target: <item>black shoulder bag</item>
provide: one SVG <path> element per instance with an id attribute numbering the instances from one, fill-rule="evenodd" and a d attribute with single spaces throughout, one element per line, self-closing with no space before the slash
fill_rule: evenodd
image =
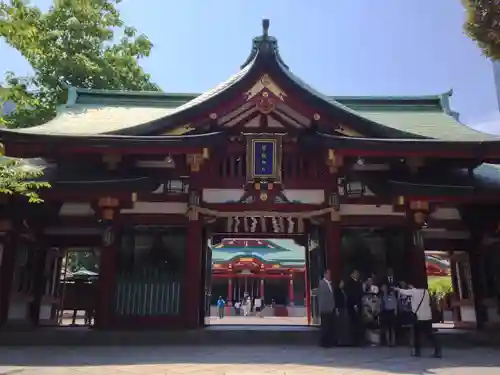
<path id="1" fill-rule="evenodd" d="M 412 315 L 413 315 L 413 321 L 414 325 L 418 320 L 418 318 L 417 314 L 423 302 L 426 292 L 425 288 L 421 299 L 415 311 Z"/>

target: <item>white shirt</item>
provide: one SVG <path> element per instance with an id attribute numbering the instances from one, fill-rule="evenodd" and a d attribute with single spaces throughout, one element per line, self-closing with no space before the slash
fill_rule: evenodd
<path id="1" fill-rule="evenodd" d="M 398 293 L 411 297 L 411 302 L 412 310 L 417 316 L 417 320 L 422 321 L 432 320 L 432 314 L 429 295 L 428 291 L 425 289 L 412 289 L 398 289 Z"/>
<path id="2" fill-rule="evenodd" d="M 324 278 L 323 279 L 327 284 L 331 292 L 333 293 L 332 286 L 332 285 L 331 281 Z"/>

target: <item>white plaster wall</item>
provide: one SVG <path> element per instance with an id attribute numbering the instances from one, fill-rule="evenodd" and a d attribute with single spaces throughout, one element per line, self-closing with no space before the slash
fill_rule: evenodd
<path id="1" fill-rule="evenodd" d="M 284 196 L 291 202 L 296 201 L 305 204 L 321 204 L 325 202 L 325 193 L 323 189 L 288 189 L 283 191 Z"/>
<path id="2" fill-rule="evenodd" d="M 476 322 L 476 315 L 475 310 L 473 306 L 460 306 L 461 320 L 464 322 L 470 322 L 475 324 Z"/>
<path id="3" fill-rule="evenodd" d="M 94 211 L 89 203 L 64 203 L 61 208 L 59 215 L 62 216 L 92 216 L 94 215 Z"/>
<path id="4" fill-rule="evenodd" d="M 13 301 L 11 300 L 9 305 L 8 318 L 9 321 L 19 321 L 17 322 L 25 321 L 28 317 L 29 302 L 23 301 Z"/>
<path id="5" fill-rule="evenodd" d="M 229 201 L 239 201 L 243 196 L 245 192 L 243 189 L 202 189 L 202 200 L 207 203 L 225 203 Z"/>
<path id="6" fill-rule="evenodd" d="M 50 320 L 51 316 L 52 306 L 52 304 L 44 303 L 42 303 L 40 307 L 40 320 L 46 320 L 44 321 Z"/>
<path id="7" fill-rule="evenodd" d="M 454 208 L 438 208 L 437 210 L 430 215 L 433 219 L 446 220 L 461 220 L 460 215 L 458 210 Z"/>

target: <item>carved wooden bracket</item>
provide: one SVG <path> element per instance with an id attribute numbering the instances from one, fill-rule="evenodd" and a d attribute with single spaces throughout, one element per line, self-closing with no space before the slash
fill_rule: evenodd
<path id="1" fill-rule="evenodd" d="M 187 154 L 186 157 L 186 163 L 187 163 L 189 167 L 191 172 L 199 172 L 203 163 L 204 159 L 208 159 L 208 149 L 206 149 L 206 158 L 204 154 Z"/>
<path id="2" fill-rule="evenodd" d="M 411 201 L 409 204 L 409 208 L 412 213 L 415 224 L 416 224 L 421 227 L 424 226 L 428 216 L 429 216 L 430 210 L 430 205 L 428 201 Z"/>
<path id="3" fill-rule="evenodd" d="M 118 166 L 118 165 L 122 160 L 122 156 L 121 154 L 113 153 L 107 153 L 102 155 L 102 160 L 106 165 L 108 170 L 116 170 Z"/>
<path id="4" fill-rule="evenodd" d="M 406 164 L 407 164 L 409 168 L 411 173 L 417 173 L 419 169 L 420 168 L 424 166 L 425 162 L 425 161 L 423 158 L 419 157 L 410 157 L 406 159 Z"/>
<path id="5" fill-rule="evenodd" d="M 115 217 L 115 215 L 118 211 L 120 202 L 118 198 L 111 197 L 102 197 L 97 201 L 98 212 L 103 220 L 112 221 Z"/>

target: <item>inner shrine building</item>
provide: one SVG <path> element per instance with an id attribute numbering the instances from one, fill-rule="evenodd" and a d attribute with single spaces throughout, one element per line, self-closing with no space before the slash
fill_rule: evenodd
<path id="1" fill-rule="evenodd" d="M 43 125 L 21 129 L 0 129 L 5 155 L 41 163 L 52 188 L 41 190 L 43 204 L 28 204 L 18 196 L 2 196 L 1 210 L 0 323 L 57 324 L 54 311 L 61 309 L 64 298 L 59 279 L 64 255 L 69 251 L 90 250 L 98 260 L 99 277 L 96 288 L 89 289 L 84 308 L 95 311 L 95 326 L 100 329 L 125 327 L 154 328 L 203 327 L 210 286 L 214 284 L 211 248 L 230 238 L 290 238 L 304 248 L 303 282 L 304 306 L 314 319 L 315 290 L 324 270 L 330 269 L 336 282 L 356 268 L 366 275 L 394 270 L 395 277 L 422 288 L 426 283 L 424 250 L 449 251 L 455 292 L 453 302 L 459 313 L 457 319 L 480 328 L 498 322 L 499 281 L 500 164 L 500 138 L 471 129 L 459 122 L 459 115 L 450 108 L 451 91 L 437 95 L 390 97 L 347 97 L 322 94 L 300 79 L 284 61 L 276 38 L 268 34 L 269 22 L 265 19 L 261 35 L 253 39 L 250 51 L 237 73 L 213 89 L 201 94 L 114 91 L 68 88 L 66 105 L 61 106 L 56 117 Z"/>

